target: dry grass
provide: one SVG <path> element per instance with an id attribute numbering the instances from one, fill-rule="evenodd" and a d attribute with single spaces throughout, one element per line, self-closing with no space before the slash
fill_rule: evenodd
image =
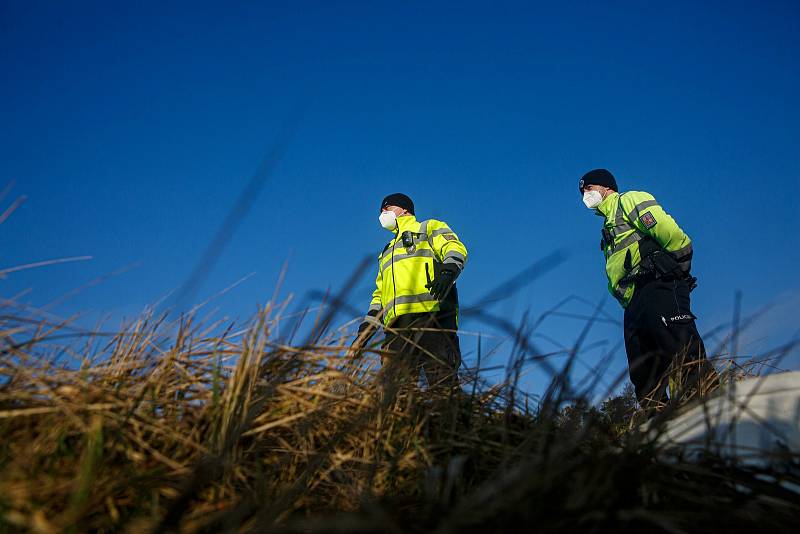
<path id="1" fill-rule="evenodd" d="M 232 531 L 505 531 L 520 523 L 546 532 L 558 529 L 679 532 L 753 527 L 776 530 L 798 527 L 797 495 L 778 484 L 764 482 L 757 471 L 710 458 L 702 464 L 663 460 L 641 433 L 621 431 L 630 402 L 606 403 L 603 410 L 592 409 L 572 395 L 559 376 L 533 414 L 524 408 L 530 404 L 511 385 L 471 388 L 443 400 L 415 387 L 403 387 L 395 398 L 386 398 L 375 349 L 353 359 L 347 352 L 345 331 L 333 331 L 310 346 L 290 346 L 276 338 L 281 319 L 270 305 L 240 332 L 216 323 L 205 328 L 186 316 L 176 324 L 150 314 L 114 334 L 75 332 L 66 324 L 50 324 L 13 310 L 0 318 L 0 433 L 0 531 L 205 532 Z M 771 474 L 798 484 L 797 470 Z"/>
<path id="2" fill-rule="evenodd" d="M 78 337 L 84 350 L 103 344 L 91 357 L 70 358 L 76 342 L 62 346 L 66 325 L 34 324 L 7 316 L 0 324 L 3 346 L 0 395 L 0 425 L 3 437 L 0 503 L 5 524 L 47 532 L 77 525 L 81 530 L 116 529 L 124 525 L 135 530 L 178 523 L 190 532 L 218 523 L 222 517 L 278 522 L 299 513 L 359 509 L 365 496 L 414 495 L 420 473 L 433 464 L 436 451 L 426 441 L 433 417 L 414 389 L 391 400 L 383 399 L 375 378 L 375 357 L 343 358 L 342 337 L 331 336 L 319 345 L 300 348 L 282 345 L 270 337 L 276 324 L 267 307 L 245 331 L 210 336 L 187 318 L 174 326 L 149 315 L 115 335 L 85 334 Z M 481 395 L 473 405 L 475 411 L 490 409 L 498 395 Z"/>

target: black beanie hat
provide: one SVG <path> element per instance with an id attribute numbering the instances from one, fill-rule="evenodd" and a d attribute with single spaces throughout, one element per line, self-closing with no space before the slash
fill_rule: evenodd
<path id="1" fill-rule="evenodd" d="M 595 169 L 586 173 L 581 179 L 579 183 L 579 190 L 582 194 L 585 185 L 596 185 L 603 186 L 618 192 L 618 189 L 616 181 L 613 175 L 607 169 Z"/>
<path id="2" fill-rule="evenodd" d="M 406 210 L 413 215 L 415 215 L 414 208 L 414 204 L 410 197 L 401 193 L 394 193 L 385 197 L 381 203 L 380 210 L 381 212 L 387 205 L 392 205 L 400 207 Z"/>

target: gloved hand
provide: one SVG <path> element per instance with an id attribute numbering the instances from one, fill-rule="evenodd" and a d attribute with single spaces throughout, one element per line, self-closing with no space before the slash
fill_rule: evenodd
<path id="1" fill-rule="evenodd" d="M 434 280 L 428 282 L 425 287 L 428 289 L 433 297 L 438 300 L 443 300 L 446 296 L 460 273 L 459 269 L 453 265 L 443 264 L 435 275 Z"/>
<path id="2" fill-rule="evenodd" d="M 364 320 L 359 326 L 356 337 L 351 345 L 351 349 L 356 350 L 369 340 L 377 329 L 370 321 Z M 377 317 L 380 311 L 372 310 L 367 313 L 367 317 Z"/>

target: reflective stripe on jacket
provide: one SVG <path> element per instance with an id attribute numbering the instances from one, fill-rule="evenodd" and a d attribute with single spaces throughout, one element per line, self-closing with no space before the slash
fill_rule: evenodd
<path id="1" fill-rule="evenodd" d="M 639 272 L 641 259 L 638 242 L 646 236 L 653 238 L 663 250 L 671 254 L 684 272 L 688 273 L 691 267 L 692 247 L 690 239 L 649 193 L 636 191 L 621 193 L 613 193 L 605 198 L 597 208 L 598 214 L 604 216 L 604 236 L 601 246 L 605 257 L 609 291 L 625 308 L 629 304 L 635 290 L 633 279 Z M 607 242 L 606 235 L 610 236 L 611 240 Z"/>
<path id="2" fill-rule="evenodd" d="M 370 312 L 384 310 L 383 321 L 387 325 L 397 316 L 412 313 L 419 313 L 439 311 L 441 302 L 434 299 L 425 285 L 435 277 L 435 263 L 453 264 L 460 272 L 466 263 L 467 250 L 456 234 L 443 222 L 436 220 L 417 221 L 413 215 L 397 217 L 398 226 L 394 237 L 379 255 L 378 260 L 379 267 L 376 279 L 376 285 L 369 308 Z M 403 232 L 410 232 L 413 243 L 412 247 L 405 247 L 402 238 Z"/>

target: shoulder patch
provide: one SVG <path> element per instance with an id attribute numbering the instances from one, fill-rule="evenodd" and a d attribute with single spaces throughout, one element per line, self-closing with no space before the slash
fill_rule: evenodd
<path id="1" fill-rule="evenodd" d="M 453 234 L 443 234 L 442 236 L 445 240 L 452 241 L 456 241 L 457 239 L 455 235 Z"/>
<path id="2" fill-rule="evenodd" d="M 651 228 L 657 224 L 655 217 L 649 212 L 645 212 L 647 213 L 642 214 L 639 219 L 646 228 Z"/>

